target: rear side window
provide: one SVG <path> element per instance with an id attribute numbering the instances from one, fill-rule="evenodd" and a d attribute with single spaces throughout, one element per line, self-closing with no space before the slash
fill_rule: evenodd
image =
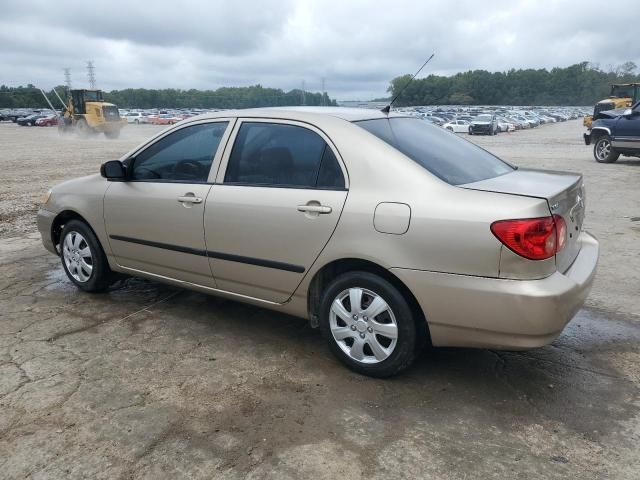
<path id="1" fill-rule="evenodd" d="M 446 130 L 429 124 L 422 119 L 403 117 L 392 117 L 387 119 L 380 119 L 361 121 L 355 123 L 395 148 L 436 176 L 446 182 L 453 185 L 461 185 L 499 176 L 513 171 L 513 167 L 481 148 L 468 141 L 449 134 Z"/>
<path id="2" fill-rule="evenodd" d="M 293 125 L 258 122 L 243 122 L 238 133 L 229 161 L 224 182 L 232 184 L 291 187 L 306 188 L 344 188 L 344 178 L 336 158 L 324 140 L 316 133 L 306 128 Z"/>
<path id="3" fill-rule="evenodd" d="M 168 135 L 141 152 L 134 158 L 131 176 L 131 180 L 195 183 L 206 182 L 213 159 L 229 122 L 216 122 L 214 123 L 200 124 L 180 129 Z"/>

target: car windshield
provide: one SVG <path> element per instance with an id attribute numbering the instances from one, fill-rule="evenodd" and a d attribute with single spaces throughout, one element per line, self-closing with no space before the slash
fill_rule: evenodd
<path id="1" fill-rule="evenodd" d="M 446 182 L 453 185 L 459 185 L 496 177 L 513 171 L 513 167 L 472 143 L 456 136 L 452 135 L 444 129 L 432 125 L 420 119 L 405 117 L 394 117 L 386 119 L 367 120 L 354 123 L 392 146 L 436 176 Z"/>
<path id="2" fill-rule="evenodd" d="M 611 97 L 622 98 L 634 98 L 634 86 L 630 85 L 613 85 L 611 91 Z"/>

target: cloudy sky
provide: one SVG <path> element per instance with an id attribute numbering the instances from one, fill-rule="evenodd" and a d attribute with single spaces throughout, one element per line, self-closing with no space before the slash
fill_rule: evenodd
<path id="1" fill-rule="evenodd" d="M 331 96 L 340 99 L 366 99 L 383 96 L 391 77 L 414 71 L 433 51 L 437 54 L 424 73 L 449 74 L 470 69 L 505 70 L 510 68 L 567 66 L 584 60 L 594 62 L 604 68 L 630 60 L 640 65 L 640 48 L 635 27 L 623 24 L 624 19 L 635 19 L 640 13 L 640 0 L 617 0 L 613 3 L 585 0 L 434 1 L 422 0 L 278 0 L 150 0 L 128 1 L 2 0 L 0 7 L 0 83 L 13 86 L 30 83 L 47 88 L 64 82 L 63 67 L 71 67 L 73 86 L 87 87 L 86 60 L 94 60 L 98 86 L 107 90 L 131 87 L 213 89 L 222 86 L 241 86 L 259 84 L 286 89 L 299 88 L 304 79 L 307 90 L 320 90 L 322 77 Z"/>

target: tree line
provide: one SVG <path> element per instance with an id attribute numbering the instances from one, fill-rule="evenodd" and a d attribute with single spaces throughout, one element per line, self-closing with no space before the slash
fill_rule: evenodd
<path id="1" fill-rule="evenodd" d="M 263 87 L 259 85 L 247 87 L 225 87 L 214 90 L 150 89 L 129 89 L 108 91 L 103 92 L 105 101 L 114 103 L 121 108 L 217 108 L 223 109 L 306 105 L 315 106 L 328 105 L 335 106 L 336 102 L 325 93 L 311 92 L 296 89 L 286 92 L 281 89 Z M 0 108 L 42 108 L 48 106 L 40 91 L 32 84 L 26 86 L 12 87 L 0 85 Z M 52 89 L 46 94 L 57 109 L 61 106 Z M 54 88 L 65 101 L 66 87 L 60 86 Z"/>
<path id="2" fill-rule="evenodd" d="M 635 63 L 627 62 L 617 67 L 610 67 L 606 70 L 588 62 L 583 62 L 563 68 L 559 67 L 549 69 L 512 69 L 506 72 L 491 72 L 484 70 L 465 71 L 451 76 L 430 75 L 424 78 L 416 79 L 404 90 L 396 101 L 395 106 L 430 105 L 568 105 L 579 106 L 592 105 L 596 102 L 609 96 L 611 84 L 640 82 L 640 76 Z M 407 83 L 412 75 L 406 74 L 393 79 L 387 91 L 392 99 Z"/>

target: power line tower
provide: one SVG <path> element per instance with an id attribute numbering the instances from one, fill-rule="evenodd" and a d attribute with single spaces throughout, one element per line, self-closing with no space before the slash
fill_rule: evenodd
<path id="1" fill-rule="evenodd" d="M 302 80 L 301 99 L 301 105 L 304 106 L 306 105 L 306 97 L 305 86 L 305 82 L 306 81 Z"/>
<path id="2" fill-rule="evenodd" d="M 67 92 L 68 94 L 72 87 L 71 78 L 70 68 L 64 68 L 65 85 L 66 85 Z"/>
<path id="3" fill-rule="evenodd" d="M 89 83 L 90 89 L 96 89 L 95 68 L 93 62 L 94 61 L 87 61 L 87 72 Z"/>

